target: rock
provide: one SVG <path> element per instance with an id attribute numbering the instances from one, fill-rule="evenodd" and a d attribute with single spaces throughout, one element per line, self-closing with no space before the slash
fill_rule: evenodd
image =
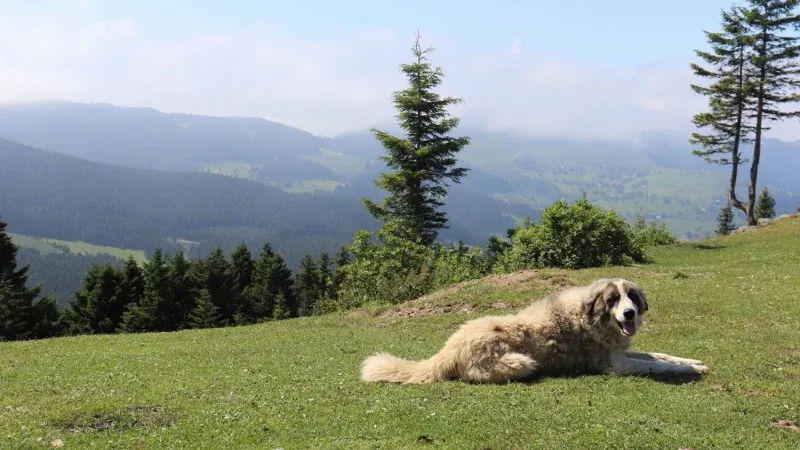
<path id="1" fill-rule="evenodd" d="M 758 229 L 758 226 L 743 226 L 739 228 L 732 231 L 731 234 L 743 233 L 746 232 L 753 231 Z"/>

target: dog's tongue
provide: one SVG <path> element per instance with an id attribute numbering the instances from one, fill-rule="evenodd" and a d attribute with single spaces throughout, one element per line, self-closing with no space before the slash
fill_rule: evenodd
<path id="1" fill-rule="evenodd" d="M 636 327 L 634 323 L 632 322 L 627 322 L 627 321 L 622 323 L 623 333 L 629 336 L 633 336 L 636 332 Z"/>

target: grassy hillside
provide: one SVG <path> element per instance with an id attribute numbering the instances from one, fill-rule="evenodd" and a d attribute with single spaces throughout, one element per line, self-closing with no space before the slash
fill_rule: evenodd
<path id="1" fill-rule="evenodd" d="M 399 307 L 277 322 L 247 327 L 144 335 L 91 336 L 0 344 L 0 432 L 7 446 L 33 448 L 61 439 L 66 448 L 510 448 L 799 448 L 800 433 L 790 425 L 800 417 L 800 304 L 796 300 L 796 288 L 800 283 L 800 220 L 794 219 L 744 235 L 654 250 L 654 265 L 577 271 L 533 271 L 493 277 L 451 288 Z M 701 359 L 711 367 L 710 375 L 700 380 L 612 376 L 550 378 L 498 386 L 454 382 L 425 386 L 367 385 L 359 381 L 359 364 L 365 356 L 381 349 L 410 358 L 426 358 L 435 352 L 462 321 L 488 312 L 499 313 L 515 309 L 560 286 L 588 282 L 600 276 L 623 276 L 639 282 L 649 294 L 651 308 L 645 328 L 636 338 L 635 348 Z"/>
<path id="2" fill-rule="evenodd" d="M 79 241 L 68 241 L 53 239 L 34 237 L 11 233 L 12 241 L 21 247 L 34 249 L 43 254 L 62 253 L 66 247 L 71 253 L 89 255 L 109 255 L 124 260 L 132 255 L 137 262 L 142 263 L 146 262 L 145 252 L 141 250 L 124 249 L 115 247 L 94 245 Z"/>

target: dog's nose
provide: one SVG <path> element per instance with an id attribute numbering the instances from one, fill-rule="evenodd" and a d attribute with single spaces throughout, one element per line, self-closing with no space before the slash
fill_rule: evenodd
<path id="1" fill-rule="evenodd" d="M 632 320 L 635 316 L 635 310 L 630 308 L 623 310 L 623 315 L 626 320 Z"/>

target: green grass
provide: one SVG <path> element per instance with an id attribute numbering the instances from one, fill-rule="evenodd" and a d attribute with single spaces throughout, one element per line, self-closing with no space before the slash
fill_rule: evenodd
<path id="1" fill-rule="evenodd" d="M 32 248 L 38 250 L 41 254 L 60 253 L 63 251 L 54 245 L 67 246 L 72 253 L 93 255 L 106 254 L 122 259 L 127 259 L 131 254 L 137 262 L 142 263 L 146 262 L 145 252 L 142 250 L 124 249 L 115 247 L 103 246 L 90 244 L 80 241 L 66 241 L 54 239 L 34 237 L 16 234 L 11 233 L 12 240 L 19 246 Z"/>
<path id="2" fill-rule="evenodd" d="M 423 302 L 432 305 L 475 304 L 473 313 L 450 313 L 413 318 L 379 315 L 380 309 L 235 328 L 138 335 L 92 336 L 0 344 L 0 438 L 5 448 L 38 448 L 60 438 L 67 448 L 496 448 L 728 448 L 781 449 L 800 448 L 800 433 L 775 427 L 777 420 L 800 420 L 800 303 L 796 300 L 800 277 L 800 220 L 787 220 L 757 232 L 652 250 L 654 265 L 567 272 L 555 270 L 512 275 L 500 282 L 485 280 L 430 296 Z M 651 308 L 645 327 L 636 337 L 635 348 L 704 360 L 712 371 L 700 380 L 658 380 L 646 377 L 598 376 L 547 378 L 527 383 L 480 385 L 452 382 L 424 386 L 366 384 L 359 381 L 359 365 L 364 357 L 380 349 L 408 358 L 425 358 L 436 352 L 461 322 L 477 315 L 517 308 L 553 289 L 559 277 L 583 284 L 601 276 L 623 276 L 639 282 L 648 293 Z M 491 309 L 492 302 L 507 302 L 501 309 Z"/>

